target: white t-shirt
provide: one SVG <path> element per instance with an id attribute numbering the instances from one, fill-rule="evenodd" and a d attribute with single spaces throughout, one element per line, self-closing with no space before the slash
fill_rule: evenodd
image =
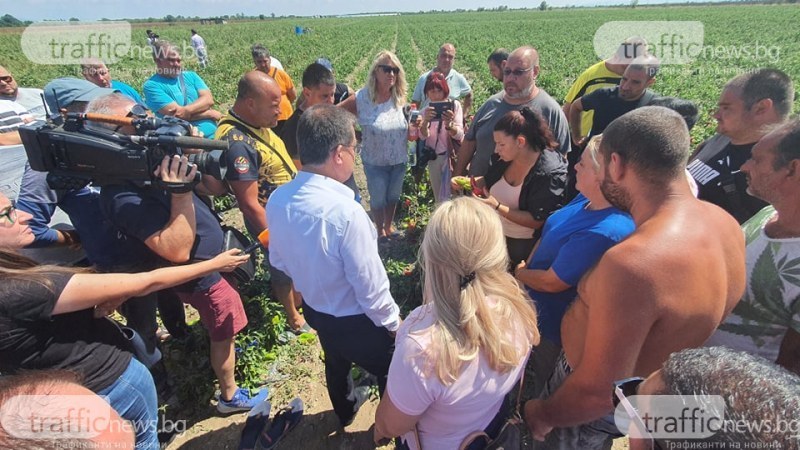
<path id="1" fill-rule="evenodd" d="M 435 313 L 431 304 L 425 304 L 412 311 L 398 330 L 395 350 L 388 375 L 387 392 L 395 406 L 404 414 L 421 416 L 416 426 L 424 449 L 456 449 L 469 433 L 485 429 L 500 409 L 505 395 L 512 389 L 519 378 L 527 360 L 527 353 L 516 368 L 504 374 L 491 370 L 481 352 L 479 357 L 465 364 L 457 380 L 448 386 L 442 385 L 435 373 L 424 374 L 425 357 L 421 352 L 431 347 L 433 325 L 435 321 Z M 418 449 L 413 431 L 402 436 L 412 450 Z M 521 328 L 517 327 L 519 332 L 516 336 L 521 347 L 527 347 L 527 341 Z"/>
<path id="2" fill-rule="evenodd" d="M 191 37 L 191 43 L 192 47 L 196 50 L 201 48 L 205 48 L 205 44 L 204 39 L 198 34 L 196 34 Z"/>

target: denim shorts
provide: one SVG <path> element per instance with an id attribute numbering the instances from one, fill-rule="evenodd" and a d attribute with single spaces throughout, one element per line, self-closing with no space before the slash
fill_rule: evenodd
<path id="1" fill-rule="evenodd" d="M 399 201 L 402 190 L 406 167 L 405 163 L 387 166 L 371 165 L 365 163 L 363 166 L 367 181 L 367 186 L 370 197 L 370 208 L 374 210 L 390 205 Z"/>

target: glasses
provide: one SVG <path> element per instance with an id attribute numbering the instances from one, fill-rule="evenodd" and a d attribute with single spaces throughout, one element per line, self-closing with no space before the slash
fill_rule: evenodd
<path id="1" fill-rule="evenodd" d="M 14 78 L 10 75 L 5 75 L 7 76 L 0 76 L 0 81 L 4 82 L 5 83 L 9 83 L 13 82 Z"/>
<path id="2" fill-rule="evenodd" d="M 504 69 L 503 72 L 504 76 L 510 76 L 512 75 L 516 77 L 519 77 L 528 72 L 533 70 L 532 66 L 531 68 L 525 69 L 513 69 L 515 70 L 508 69 Z"/>
<path id="3" fill-rule="evenodd" d="M 392 73 L 395 75 L 399 74 L 400 70 L 398 67 L 394 67 L 389 65 L 378 65 L 378 66 L 383 72 L 387 74 Z"/>
<path id="4" fill-rule="evenodd" d="M 10 205 L 0 214 L 0 218 L 6 218 L 12 226 L 17 220 L 17 210 L 15 201 L 11 200 Z"/>
<path id="5" fill-rule="evenodd" d="M 664 448 L 659 442 L 653 438 L 643 421 L 639 413 L 628 398 L 637 395 L 638 388 L 644 380 L 644 378 L 638 377 L 632 377 L 614 382 L 614 391 L 612 395 L 612 401 L 616 409 L 621 404 L 636 430 L 639 438 L 646 440 L 649 444 L 649 448 L 656 450 L 663 450 Z"/>
<path id="6" fill-rule="evenodd" d="M 344 148 L 351 148 L 353 151 L 353 155 L 355 156 L 360 155 L 361 151 L 361 147 L 356 142 L 355 144 L 347 145 L 342 144 L 341 146 Z"/>

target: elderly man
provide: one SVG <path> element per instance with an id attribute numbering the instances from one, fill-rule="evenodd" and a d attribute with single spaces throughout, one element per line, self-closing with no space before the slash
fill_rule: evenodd
<path id="1" fill-rule="evenodd" d="M 305 111 L 298 125 L 298 142 L 303 169 L 294 180 L 278 188 L 267 203 L 267 217 L 271 233 L 270 262 L 292 278 L 298 291 L 302 293 L 306 320 L 318 333 L 325 357 L 327 387 L 334 411 L 343 427 L 350 424 L 364 398 L 353 386 L 349 377 L 352 364 L 357 364 L 378 378 L 380 392 L 383 393 L 393 350 L 394 335 L 400 323 L 399 310 L 389 291 L 389 281 L 378 254 L 377 233 L 367 213 L 353 198 L 353 192 L 342 183 L 352 176 L 358 149 L 354 128 L 355 120 L 349 113 L 332 105 L 320 104 Z"/>
<path id="2" fill-rule="evenodd" d="M 223 116 L 219 112 L 213 109 L 214 99 L 210 90 L 203 80 L 195 72 L 182 70 L 182 60 L 179 50 L 172 44 L 166 41 L 160 40 L 155 43 L 153 55 L 157 68 L 157 73 L 150 77 L 143 85 L 143 92 L 148 107 L 155 112 L 158 117 L 173 116 L 189 121 L 194 125 L 207 137 L 213 136 L 216 129 L 216 122 Z"/>
<path id="3" fill-rule="evenodd" d="M 770 204 L 743 225 L 747 247 L 747 288 L 740 302 L 706 345 L 721 345 L 762 356 L 800 375 L 800 304 L 797 300 L 800 295 L 800 288 L 794 275 L 800 255 L 800 204 L 797 200 L 797 193 L 800 188 L 800 121 L 795 120 L 764 136 L 753 148 L 752 156 L 741 168 L 747 178 L 749 194 Z"/>
<path id="4" fill-rule="evenodd" d="M 425 83 L 431 72 L 435 71 L 440 72 L 444 75 L 450 89 L 449 99 L 459 99 L 463 97 L 462 105 L 464 113 L 464 117 L 467 117 L 472 104 L 472 90 L 465 77 L 453 68 L 456 52 L 455 47 L 449 43 L 445 43 L 440 48 L 437 57 L 437 64 L 435 68 L 422 74 L 419 79 L 412 95 L 412 101 L 418 103 L 420 111 L 428 105 L 429 101 L 424 92 Z"/>
<path id="5" fill-rule="evenodd" d="M 250 71 L 239 80 L 237 98 L 229 113 L 220 122 L 215 138 L 229 141 L 230 147 L 226 154 L 227 165 L 232 169 L 227 171 L 226 178 L 242 213 L 246 227 L 252 236 L 257 236 L 268 227 L 265 208 L 271 194 L 277 187 L 290 181 L 295 177 L 297 170 L 282 140 L 270 129 L 276 125 L 280 110 L 281 92 L 276 80 L 259 71 Z M 285 273 L 269 265 L 272 287 L 276 298 L 283 304 L 289 326 L 296 332 L 309 331 L 304 319 L 298 311 L 291 280 Z"/>
<path id="6" fill-rule="evenodd" d="M 566 156 L 570 149 L 570 138 L 567 120 L 558 103 L 546 92 L 535 84 L 540 71 L 538 52 L 534 47 L 519 47 L 511 53 L 503 70 L 504 76 L 503 82 L 504 90 L 490 97 L 478 110 L 458 152 L 454 175 L 464 175 L 469 164 L 469 175 L 480 176 L 485 175 L 488 169 L 490 157 L 494 151 L 495 145 L 493 133 L 495 124 L 509 111 L 520 110 L 526 106 L 541 114 L 547 123 L 559 145 L 558 151 Z"/>
<path id="7" fill-rule="evenodd" d="M 297 95 L 294 84 L 290 76 L 281 68 L 272 65 L 272 59 L 269 50 L 261 44 L 256 44 L 251 47 L 251 53 L 256 70 L 260 71 L 270 76 L 277 82 L 281 92 L 280 107 L 280 114 L 278 118 L 278 123 L 273 127 L 273 131 L 279 134 L 285 122 L 291 117 L 293 111 L 292 104 L 297 99 Z"/>
<path id="8" fill-rule="evenodd" d="M 700 144 L 690 160 L 688 169 L 699 187 L 699 198 L 720 206 L 742 223 L 766 206 L 766 202 L 748 194 L 746 176 L 740 169 L 743 163 L 749 159 L 754 144 L 769 131 L 770 127 L 781 123 L 790 115 L 794 97 L 794 90 L 791 79 L 784 73 L 775 69 L 760 69 L 753 72 L 747 72 L 732 79 L 724 87 L 714 116 L 717 121 L 717 134 Z"/>
<path id="9" fill-rule="evenodd" d="M 569 116 L 572 103 L 577 99 L 598 89 L 613 87 L 618 85 L 627 66 L 636 58 L 647 54 L 647 43 L 643 38 L 631 37 L 621 43 L 614 55 L 589 67 L 575 80 L 567 94 L 562 108 L 565 114 Z M 594 111 L 588 110 L 581 113 L 581 119 L 580 134 L 584 136 L 590 132 Z"/>
<path id="10" fill-rule="evenodd" d="M 614 381 L 633 376 L 646 376 L 660 367 L 672 352 L 702 345 L 739 300 L 745 286 L 744 239 L 735 221 L 720 208 L 697 200 L 691 193 L 684 171 L 689 151 L 689 134 L 683 119 L 679 114 L 662 107 L 643 107 L 626 114 L 611 123 L 603 135 L 598 160 L 603 170 L 600 176 L 602 193 L 613 206 L 630 213 L 637 227 L 629 237 L 607 251 L 578 284 L 578 296 L 563 318 L 561 329 L 563 352 L 540 398 L 526 402 L 525 417 L 535 439 L 546 440 L 545 449 L 611 449 L 611 439 L 617 436 L 609 387 Z"/>
<path id="11" fill-rule="evenodd" d="M 81 62 L 81 73 L 86 80 L 102 88 L 110 88 L 119 91 L 124 95 L 132 99 L 138 103 L 143 103 L 141 96 L 134 88 L 127 84 L 118 80 L 111 78 L 110 72 L 106 65 L 102 60 L 96 59 L 89 59 Z"/>

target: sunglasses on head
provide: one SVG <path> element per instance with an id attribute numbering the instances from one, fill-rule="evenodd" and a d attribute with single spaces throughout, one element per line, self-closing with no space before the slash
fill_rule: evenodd
<path id="1" fill-rule="evenodd" d="M 392 73 L 396 75 L 398 75 L 400 71 L 399 67 L 394 67 L 389 65 L 385 65 L 381 64 L 383 65 L 378 65 L 378 66 L 383 72 L 387 74 Z"/>
<path id="2" fill-rule="evenodd" d="M 5 75 L 7 76 L 0 76 L 0 81 L 7 83 L 11 83 L 14 79 L 13 76 L 9 75 Z"/>

